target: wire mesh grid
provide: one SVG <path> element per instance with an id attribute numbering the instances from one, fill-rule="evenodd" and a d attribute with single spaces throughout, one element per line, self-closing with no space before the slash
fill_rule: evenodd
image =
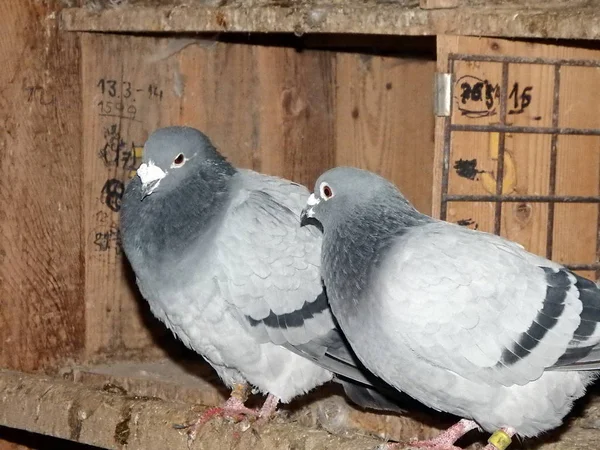
<path id="1" fill-rule="evenodd" d="M 600 68 L 600 61 L 518 57 L 463 54 L 451 53 L 448 57 L 448 72 L 454 75 L 456 61 L 484 62 L 501 63 L 502 67 L 501 75 L 499 123 L 486 125 L 454 124 L 452 120 L 452 114 L 444 118 L 444 135 L 441 204 L 440 213 L 442 221 L 447 219 L 448 202 L 495 202 L 494 219 L 494 233 L 499 235 L 501 231 L 502 208 L 504 202 L 542 202 L 548 204 L 546 255 L 550 260 L 553 256 L 554 217 L 555 203 L 577 203 L 600 204 L 600 196 L 566 196 L 556 195 L 557 157 L 557 149 L 558 135 L 600 136 L 600 129 L 570 128 L 559 128 L 561 67 L 570 66 Z M 488 195 L 453 195 L 448 192 L 451 149 L 452 145 L 452 133 L 458 131 L 482 132 L 487 133 L 497 132 L 499 137 L 498 142 L 498 154 L 496 176 L 496 193 Z M 507 113 L 508 77 L 510 64 L 535 64 L 550 65 L 554 67 L 554 76 L 552 110 L 552 127 L 545 127 L 514 126 L 506 122 Z M 505 148 L 506 133 L 523 133 L 551 135 L 550 158 L 550 171 L 548 183 L 548 195 L 503 195 Z M 600 272 L 600 208 L 599 206 L 596 230 L 596 263 L 584 264 L 575 263 L 565 265 L 572 270 L 596 270 L 596 277 Z"/>

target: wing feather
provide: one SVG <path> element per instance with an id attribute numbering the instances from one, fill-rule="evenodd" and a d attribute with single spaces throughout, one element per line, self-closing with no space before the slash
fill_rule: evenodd
<path id="1" fill-rule="evenodd" d="M 470 230 L 443 222 L 435 222 L 413 229 L 398 238 L 391 247 L 374 284 L 373 295 L 382 298 L 384 314 L 393 314 L 393 320 L 398 324 L 395 329 L 415 352 L 431 363 L 455 372 L 467 379 L 505 384 L 524 384 L 537 378 L 546 370 L 555 366 L 576 361 L 584 363 L 582 345 L 588 344 L 588 357 L 600 339 L 596 325 L 600 319 L 600 292 L 595 284 L 581 278 L 560 265 L 527 252 L 521 246 L 494 235 Z"/>

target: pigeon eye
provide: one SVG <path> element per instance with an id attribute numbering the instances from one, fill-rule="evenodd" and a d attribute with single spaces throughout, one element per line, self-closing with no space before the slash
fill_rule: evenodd
<path id="1" fill-rule="evenodd" d="M 182 166 L 185 162 L 185 155 L 184 157 L 183 153 L 181 153 L 177 155 L 177 156 L 173 161 L 172 167 L 177 167 Z"/>
<path id="2" fill-rule="evenodd" d="M 321 193 L 321 197 L 326 200 L 330 199 L 334 195 L 332 190 L 330 186 L 324 182 L 323 182 L 320 189 Z"/>

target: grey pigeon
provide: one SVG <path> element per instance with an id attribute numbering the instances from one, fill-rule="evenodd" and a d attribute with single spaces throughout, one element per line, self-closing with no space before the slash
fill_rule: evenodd
<path id="1" fill-rule="evenodd" d="M 431 408 L 465 418 L 437 438 L 411 444 L 422 448 L 455 449 L 454 442 L 471 429 L 480 428 L 492 433 L 487 450 L 507 448 L 513 435 L 532 437 L 559 426 L 577 398 L 582 397 L 600 369 L 600 291 L 595 283 L 575 274 L 562 265 L 528 252 L 520 245 L 498 236 L 434 219 L 417 211 L 389 181 L 373 173 L 355 168 L 339 167 L 320 175 L 302 213 L 302 219 L 318 222 L 323 231 L 321 271 L 332 311 L 355 353 L 368 369 L 391 385 Z"/>
<path id="2" fill-rule="evenodd" d="M 368 407 L 398 410 L 396 404 L 369 387 L 375 377 L 365 372 L 350 351 L 335 325 L 322 286 L 319 269 L 320 261 L 321 232 L 299 227 L 299 215 L 309 191 L 299 184 L 247 170 L 238 170 L 222 157 L 204 134 L 190 127 L 166 127 L 153 132 L 145 144 L 142 163 L 135 178 L 127 185 L 122 203 L 121 228 L 124 251 L 135 273 L 139 289 L 152 311 L 184 344 L 204 357 L 214 368 L 225 384 L 234 390 L 219 414 L 254 414 L 244 406 L 249 384 L 268 397 L 258 416 L 271 416 L 280 400 L 284 404 L 333 378 L 333 372 L 339 375 L 350 397 Z"/>

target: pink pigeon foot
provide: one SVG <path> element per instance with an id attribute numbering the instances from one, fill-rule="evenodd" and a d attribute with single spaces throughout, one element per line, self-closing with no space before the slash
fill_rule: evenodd
<path id="1" fill-rule="evenodd" d="M 390 450 L 396 448 L 400 448 L 407 445 L 411 447 L 432 450 L 462 450 L 454 444 L 456 441 L 468 432 L 478 427 L 478 426 L 474 421 L 463 419 L 433 439 L 420 441 L 417 440 L 406 443 L 401 443 L 387 444 L 387 449 Z"/>
<path id="2" fill-rule="evenodd" d="M 275 414 L 279 400 L 278 398 L 271 394 L 269 394 L 266 399 L 262 406 L 258 412 L 258 419 L 256 423 L 259 425 L 261 425 L 265 423 Z"/>
<path id="3" fill-rule="evenodd" d="M 222 406 L 209 408 L 194 421 L 190 423 L 181 425 L 175 425 L 175 429 L 184 429 L 188 428 L 188 444 L 193 443 L 196 438 L 199 431 L 207 422 L 218 416 L 226 418 L 230 418 L 236 421 L 241 421 L 245 417 L 259 417 L 260 412 L 254 409 L 248 408 L 244 404 L 248 397 L 249 387 L 246 385 L 235 385 L 228 400 Z"/>

